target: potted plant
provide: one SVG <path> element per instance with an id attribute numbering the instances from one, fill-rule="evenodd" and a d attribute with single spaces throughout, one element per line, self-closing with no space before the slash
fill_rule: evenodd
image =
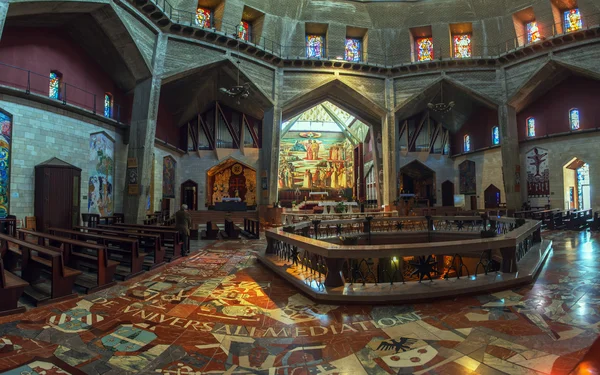
<path id="1" fill-rule="evenodd" d="M 335 206 L 334 207 L 334 212 L 340 214 L 344 212 L 345 210 L 344 204 L 341 202 L 340 202 Z"/>

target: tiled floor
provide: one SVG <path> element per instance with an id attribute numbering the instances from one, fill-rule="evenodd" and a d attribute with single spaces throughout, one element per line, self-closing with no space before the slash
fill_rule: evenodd
<path id="1" fill-rule="evenodd" d="M 185 375 L 216 374 L 504 374 L 566 374 L 573 368 L 599 334 L 600 292 L 599 234 L 557 232 L 545 235 L 554 241 L 554 248 L 535 285 L 497 293 L 410 305 L 382 306 L 339 306 L 314 303 L 255 261 L 255 252 L 264 250 L 264 241 L 224 241 L 194 244 L 200 251 L 149 274 L 99 293 L 49 307 L 33 309 L 24 314 L 0 319 L 0 370 L 10 374 L 162 374 Z"/>

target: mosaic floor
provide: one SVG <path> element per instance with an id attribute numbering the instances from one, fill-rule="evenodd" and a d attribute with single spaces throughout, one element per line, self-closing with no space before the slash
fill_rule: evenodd
<path id="1" fill-rule="evenodd" d="M 598 234 L 559 232 L 546 235 L 554 241 L 554 248 L 535 285 L 492 294 L 402 306 L 339 306 L 314 303 L 256 262 L 254 252 L 264 249 L 263 241 L 222 241 L 203 246 L 201 250 L 162 269 L 99 293 L 48 307 L 33 309 L 19 316 L 0 318 L 0 371 L 6 374 L 28 375 L 73 374 L 162 374 L 185 375 L 216 374 L 508 374 L 568 374 L 600 333 L 600 272 Z"/>

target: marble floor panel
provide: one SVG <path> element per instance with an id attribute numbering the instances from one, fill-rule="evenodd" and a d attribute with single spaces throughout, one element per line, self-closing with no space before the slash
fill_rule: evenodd
<path id="1" fill-rule="evenodd" d="M 600 249 L 598 233 L 561 231 L 543 233 L 555 245 L 534 284 L 500 292 L 420 303 L 399 305 L 338 305 L 315 302 L 257 262 L 256 257 L 266 246 L 265 241 L 192 241 L 192 255 L 106 290 L 54 305 L 31 309 L 23 314 L 0 318 L 0 372 L 11 375 L 90 374 L 151 374 L 186 375 L 219 374 L 311 375 L 324 374 L 380 375 L 387 374 L 568 374 L 585 354 L 600 332 L 600 268 L 596 262 Z"/>

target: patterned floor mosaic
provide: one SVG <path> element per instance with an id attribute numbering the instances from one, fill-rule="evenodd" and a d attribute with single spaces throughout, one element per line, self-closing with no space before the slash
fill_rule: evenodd
<path id="1" fill-rule="evenodd" d="M 33 309 L 24 314 L 0 319 L 0 371 L 10 375 L 93 374 L 151 374 L 188 375 L 215 374 L 490 374 L 568 374 L 600 333 L 600 272 L 598 234 L 567 232 L 545 234 L 554 241 L 554 249 L 534 285 L 497 293 L 410 305 L 388 306 L 341 306 L 318 304 L 301 295 L 289 284 L 256 263 L 255 251 L 264 250 L 264 241 L 221 241 L 205 246 L 190 256 L 125 284 L 82 298 L 47 307 Z"/>

